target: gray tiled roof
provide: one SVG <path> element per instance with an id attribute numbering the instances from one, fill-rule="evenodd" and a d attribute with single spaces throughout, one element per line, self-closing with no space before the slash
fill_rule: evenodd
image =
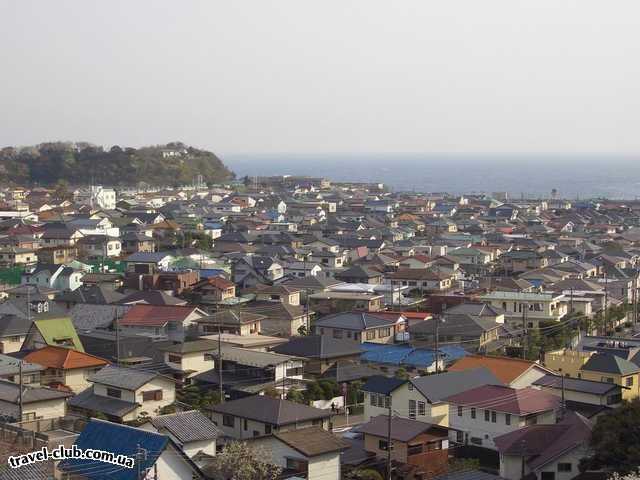
<path id="1" fill-rule="evenodd" d="M 487 368 L 477 368 L 475 369 L 442 373 L 438 375 L 429 375 L 412 379 L 411 382 L 417 390 L 432 402 L 437 402 L 449 396 L 484 385 L 503 385 L 498 378 L 493 375 Z"/>
<path id="2" fill-rule="evenodd" d="M 582 370 L 593 371 L 605 373 L 624 375 L 636 373 L 640 370 L 640 367 L 629 361 L 615 355 L 596 353 L 590 357 L 588 361 L 581 367 Z"/>
<path id="3" fill-rule="evenodd" d="M 97 395 L 93 393 L 93 389 L 89 388 L 68 400 L 68 406 L 94 411 L 101 412 L 110 415 L 121 417 L 132 411 L 140 405 L 136 403 L 114 398 Z"/>
<path id="4" fill-rule="evenodd" d="M 102 384 L 129 390 L 135 390 L 155 378 L 158 374 L 154 372 L 139 371 L 134 369 L 125 368 L 121 368 L 113 366 L 107 366 L 88 378 L 89 381 Z"/>
<path id="5" fill-rule="evenodd" d="M 395 324 L 395 320 L 376 316 L 373 314 L 362 312 L 347 312 L 343 313 L 339 313 L 323 317 L 314 323 L 318 327 L 341 328 L 351 330 L 356 330 L 360 331 L 369 328 L 388 326 Z"/>
<path id="6" fill-rule="evenodd" d="M 563 382 L 565 390 L 601 395 L 605 394 L 611 390 L 621 388 L 618 385 L 606 382 L 600 382 L 588 380 L 564 377 L 564 383 L 562 376 L 548 374 L 532 383 L 534 384 L 532 385 L 556 388 L 561 388 Z"/>
<path id="7" fill-rule="evenodd" d="M 331 412 L 296 403 L 290 401 L 259 395 L 256 395 L 212 406 L 211 411 L 219 413 L 233 415 L 238 417 L 250 419 L 277 426 L 285 425 L 317 419 L 327 418 L 331 416 Z"/>
<path id="8" fill-rule="evenodd" d="M 165 429 L 169 432 L 183 444 L 188 442 L 205 440 L 209 440 L 217 438 L 220 432 L 214 423 L 205 416 L 200 411 L 194 410 L 155 417 L 151 420 L 153 425 L 159 430 Z"/>
<path id="9" fill-rule="evenodd" d="M 331 358 L 350 355 L 356 355 L 360 354 L 362 350 L 360 345 L 349 340 L 343 339 L 333 339 L 335 338 L 319 335 L 291 337 L 287 343 L 274 347 L 272 350 L 277 353 L 308 358 Z"/>

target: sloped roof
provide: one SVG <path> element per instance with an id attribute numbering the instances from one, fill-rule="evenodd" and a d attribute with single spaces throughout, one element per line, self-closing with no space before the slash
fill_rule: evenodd
<path id="1" fill-rule="evenodd" d="M 91 382 L 117 387 L 129 390 L 135 390 L 157 377 L 159 373 L 153 372 L 136 370 L 132 368 L 123 368 L 110 365 L 103 368 L 87 379 Z"/>
<path id="2" fill-rule="evenodd" d="M 481 368 L 458 371 L 451 371 L 435 375 L 430 375 L 414 378 L 410 380 L 414 387 L 431 402 L 437 402 L 445 398 L 482 385 L 502 385 L 502 382 L 488 369 L 483 367 Z"/>
<path id="3" fill-rule="evenodd" d="M 100 461 L 81 459 L 63 460 L 58 467 L 64 471 L 73 473 L 94 472 L 88 475 L 91 479 L 134 480 L 138 477 L 138 470 L 142 471 L 153 466 L 170 441 L 167 436 L 132 427 L 95 419 L 91 419 L 74 443 L 79 449 L 90 449 L 101 450 L 136 458 L 135 468 L 104 468 L 110 466 Z M 146 456 L 142 459 L 138 453 L 138 448 L 145 448 Z"/>
<path id="4" fill-rule="evenodd" d="M 392 377 L 388 377 L 381 375 L 377 375 L 369 378 L 365 384 L 361 388 L 362 391 L 377 393 L 385 395 L 388 395 L 400 386 L 407 382 L 407 380 Z"/>
<path id="5" fill-rule="evenodd" d="M 507 357 L 473 355 L 469 355 L 460 359 L 448 368 L 449 371 L 459 371 L 483 367 L 488 369 L 501 381 L 506 384 L 511 383 L 536 364 L 530 361 Z"/>
<path id="6" fill-rule="evenodd" d="M 158 305 L 136 304 L 126 313 L 120 321 L 120 325 L 125 326 L 145 326 L 160 327 L 169 322 L 184 322 L 188 316 L 198 309 L 194 306 L 162 305 Z"/>
<path id="7" fill-rule="evenodd" d="M 153 417 L 151 421 L 154 427 L 158 429 L 165 429 L 173 435 L 179 442 L 184 443 L 195 441 L 210 440 L 217 438 L 220 432 L 217 426 L 201 412 L 197 410 L 187 411 Z"/>
<path id="8" fill-rule="evenodd" d="M 371 328 L 381 327 L 394 325 L 401 316 L 399 313 L 396 319 L 385 318 L 385 316 L 378 316 L 374 314 L 366 312 L 344 312 L 326 316 L 316 321 L 315 325 L 319 327 L 340 328 L 359 331 Z"/>
<path id="9" fill-rule="evenodd" d="M 238 417 L 251 419 L 276 426 L 281 426 L 315 419 L 328 418 L 332 415 L 330 411 L 319 409 L 285 400 L 264 396 L 254 395 L 212 406 L 211 411 L 219 413 L 233 415 Z"/>
<path id="10" fill-rule="evenodd" d="M 433 430 L 433 439 L 447 438 L 448 430 L 446 427 L 436 426 L 428 423 L 401 417 L 392 417 L 391 422 L 391 439 L 401 442 L 407 442 L 420 435 Z M 358 427 L 357 431 L 362 433 L 386 438 L 389 433 L 389 420 L 387 415 L 380 415 L 370 419 L 370 421 Z"/>
<path id="11" fill-rule="evenodd" d="M 55 346 L 48 346 L 31 352 L 24 357 L 25 360 L 32 363 L 36 363 L 48 368 L 62 369 L 66 369 L 86 368 L 103 366 L 109 363 L 105 360 L 100 358 L 86 353 L 67 348 Z"/>
<path id="12" fill-rule="evenodd" d="M 581 367 L 581 370 L 591 371 L 621 375 L 627 375 L 639 372 L 640 371 L 640 367 L 629 361 L 615 355 L 600 353 L 596 353 L 590 357 L 588 361 Z"/>
<path id="13" fill-rule="evenodd" d="M 443 401 L 456 405 L 475 407 L 481 409 L 488 406 L 493 410 L 519 415 L 524 415 L 556 409 L 560 406 L 560 398 L 553 394 L 528 387 L 521 389 L 514 389 L 509 387 L 492 385 L 486 385 L 478 387 L 444 398 Z"/>
<path id="14" fill-rule="evenodd" d="M 283 354 L 309 358 L 331 358 L 350 355 L 357 355 L 361 353 L 362 349 L 360 345 L 345 339 L 336 339 L 322 335 L 311 335 L 309 336 L 303 336 L 291 337 L 288 342 L 273 348 L 272 351 Z"/>
<path id="15" fill-rule="evenodd" d="M 78 351 L 84 352 L 84 349 L 71 320 L 69 317 L 64 317 L 60 318 L 51 318 L 35 320 L 34 324 L 48 345 L 57 345 L 56 340 L 67 339 L 71 340 L 73 344 L 73 348 Z"/>
<path id="16" fill-rule="evenodd" d="M 340 438 L 325 430 L 317 426 L 294 430 L 287 432 L 275 432 L 273 436 L 299 452 L 307 457 L 312 457 L 340 451 L 349 448 L 349 444 Z"/>
<path id="17" fill-rule="evenodd" d="M 532 470 L 536 470 L 555 460 L 560 456 L 574 449 L 584 446 L 589 440 L 593 428 L 591 422 L 578 413 L 568 412 L 560 423 L 548 425 L 532 425 L 495 438 L 496 447 L 501 454 L 522 456 L 523 452 L 528 458 L 527 463 Z"/>

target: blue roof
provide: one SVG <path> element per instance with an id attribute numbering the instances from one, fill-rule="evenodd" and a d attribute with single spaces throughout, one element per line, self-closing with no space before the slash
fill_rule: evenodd
<path id="1" fill-rule="evenodd" d="M 430 367 L 435 361 L 435 350 L 424 348 L 414 348 L 408 345 L 389 345 L 370 343 L 366 342 L 361 345 L 363 352 L 360 357 L 362 361 L 368 362 L 398 365 L 408 365 L 418 367 Z M 452 346 L 444 346 L 439 348 L 442 359 L 446 362 L 451 362 L 468 354 L 462 347 Z"/>
<path id="2" fill-rule="evenodd" d="M 90 421 L 76 440 L 75 445 L 82 449 L 93 449 L 102 450 L 135 458 L 138 445 L 147 451 L 146 460 L 141 460 L 139 468 L 144 469 L 152 467 L 166 447 L 169 440 L 167 436 L 123 425 L 95 419 Z M 93 460 L 79 459 L 61 461 L 60 467 L 66 471 L 75 472 L 88 479 L 95 480 L 136 480 L 138 468 L 137 464 L 131 469 Z"/>

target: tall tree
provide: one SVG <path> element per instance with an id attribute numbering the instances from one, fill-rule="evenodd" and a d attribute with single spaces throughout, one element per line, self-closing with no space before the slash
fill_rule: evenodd
<path id="1" fill-rule="evenodd" d="M 271 456 L 262 449 L 249 447 L 247 443 L 243 442 L 233 442 L 226 444 L 222 452 L 216 455 L 211 463 L 204 469 L 206 474 L 211 477 L 221 480 L 276 480 L 283 470 L 278 466 L 270 463 L 266 460 Z"/>

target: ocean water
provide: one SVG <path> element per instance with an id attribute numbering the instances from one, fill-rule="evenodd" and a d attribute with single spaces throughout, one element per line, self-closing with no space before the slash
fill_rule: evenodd
<path id="1" fill-rule="evenodd" d="M 390 186 L 393 191 L 446 192 L 457 194 L 507 192 L 515 199 L 523 195 L 537 197 L 548 196 L 554 188 L 561 197 L 570 199 L 583 198 L 635 199 L 640 196 L 640 156 L 616 156 L 504 155 L 493 156 L 485 155 L 356 154 L 332 154 L 328 155 L 302 154 L 252 154 L 223 156 L 223 159 L 238 176 L 299 175 L 321 176 L 336 181 L 382 182 Z"/>

